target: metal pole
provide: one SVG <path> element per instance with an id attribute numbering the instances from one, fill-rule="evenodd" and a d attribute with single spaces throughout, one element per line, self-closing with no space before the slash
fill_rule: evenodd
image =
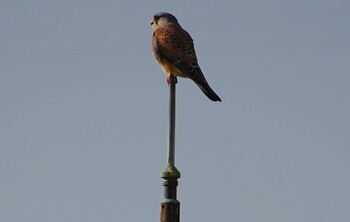
<path id="1" fill-rule="evenodd" d="M 169 113 L 168 138 L 168 165 L 175 166 L 175 122 L 176 102 L 176 78 L 172 78 L 170 83 L 169 86 L 170 90 L 169 95 Z"/>
<path id="2" fill-rule="evenodd" d="M 163 222 L 180 222 L 180 203 L 177 199 L 177 187 L 178 183 L 177 179 L 180 178 L 180 172 L 176 169 L 175 164 L 175 106 L 176 96 L 175 98 L 176 90 L 176 85 L 177 81 L 176 77 L 172 77 L 169 86 L 170 91 L 169 98 L 169 118 L 168 141 L 167 165 L 166 169 L 161 173 L 161 177 L 166 181 L 163 182 L 164 190 L 164 200 L 161 204 L 160 221 Z"/>

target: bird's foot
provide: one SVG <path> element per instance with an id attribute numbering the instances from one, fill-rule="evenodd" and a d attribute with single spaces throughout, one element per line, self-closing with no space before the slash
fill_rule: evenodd
<path id="1" fill-rule="evenodd" d="M 172 75 L 168 75 L 166 78 L 166 80 L 169 86 L 170 83 L 177 83 L 177 79 L 176 76 L 175 76 L 171 74 Z"/>

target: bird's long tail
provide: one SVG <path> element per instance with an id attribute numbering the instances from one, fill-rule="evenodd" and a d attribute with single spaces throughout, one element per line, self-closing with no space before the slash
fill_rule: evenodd
<path id="1" fill-rule="evenodd" d="M 219 96 L 214 92 L 208 84 L 206 85 L 204 85 L 196 83 L 197 85 L 207 97 L 211 100 L 217 102 L 215 101 L 220 101 L 221 103 L 221 100 Z"/>
<path id="2" fill-rule="evenodd" d="M 207 82 L 200 68 L 198 67 L 197 67 L 194 72 L 195 72 L 194 75 L 191 76 L 191 78 L 197 85 L 207 97 L 211 100 L 216 102 L 217 101 L 221 101 L 220 97 L 213 91 Z"/>

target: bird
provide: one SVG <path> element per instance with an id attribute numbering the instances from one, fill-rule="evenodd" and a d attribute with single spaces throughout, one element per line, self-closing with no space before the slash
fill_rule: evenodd
<path id="1" fill-rule="evenodd" d="M 221 100 L 219 96 L 212 90 L 205 78 L 198 64 L 198 62 L 194 47 L 193 40 L 189 33 L 182 28 L 175 16 L 167 12 L 158 12 L 152 17 L 151 24 L 153 30 L 152 45 L 152 50 L 155 58 L 167 75 L 167 83 L 169 84 L 174 77 L 176 83 L 176 77 L 188 78 L 194 81 L 204 94 L 211 100 L 216 102 Z"/>

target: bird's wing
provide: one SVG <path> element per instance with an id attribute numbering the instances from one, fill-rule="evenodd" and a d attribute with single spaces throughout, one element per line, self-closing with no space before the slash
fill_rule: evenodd
<path id="1" fill-rule="evenodd" d="M 190 78 L 194 81 L 199 84 L 207 84 L 207 83 L 198 65 L 197 59 L 192 39 L 190 35 L 183 29 L 180 26 L 173 24 L 162 27 L 160 27 L 154 31 L 153 38 L 153 49 L 155 56 L 159 59 L 164 59 L 175 66 L 184 76 Z"/>

